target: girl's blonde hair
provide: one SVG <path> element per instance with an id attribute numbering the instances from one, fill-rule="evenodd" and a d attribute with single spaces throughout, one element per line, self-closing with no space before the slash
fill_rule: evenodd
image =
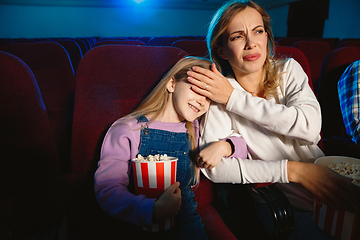
<path id="1" fill-rule="evenodd" d="M 205 68 L 210 69 L 212 62 L 204 58 L 188 56 L 181 59 L 164 75 L 160 81 L 147 97 L 141 101 L 139 105 L 135 108 L 133 112 L 125 116 L 120 122 L 120 124 L 124 124 L 127 120 L 135 118 L 135 119 L 149 114 L 153 114 L 152 118 L 141 128 L 147 127 L 150 123 L 154 121 L 158 116 L 164 112 L 168 102 L 169 97 L 169 93 L 166 86 L 168 82 L 173 78 L 175 82 L 186 81 L 188 76 L 187 72 L 192 70 L 192 66 L 197 66 Z M 191 148 L 190 154 L 190 158 L 194 166 L 194 182 L 197 177 L 197 150 L 198 152 L 195 130 L 192 122 L 186 122 L 187 129 L 189 141 Z"/>
<path id="2" fill-rule="evenodd" d="M 276 96 L 277 92 L 276 88 L 280 85 L 280 81 L 282 73 L 279 71 L 280 67 L 285 61 L 281 61 L 280 64 L 275 64 L 274 50 L 275 42 L 271 27 L 271 21 L 270 17 L 262 7 L 252 1 L 242 0 L 234 0 L 226 3 L 215 13 L 208 27 L 208 32 L 206 37 L 208 50 L 210 54 L 210 58 L 215 62 L 222 74 L 226 76 L 230 74 L 234 74 L 229 62 L 218 55 L 217 50 L 219 47 L 223 46 L 223 35 L 230 23 L 238 13 L 249 7 L 253 8 L 261 14 L 265 31 L 268 37 L 267 44 L 267 56 L 263 67 L 264 73 L 264 77 L 261 82 L 261 88 L 263 97 Z"/>

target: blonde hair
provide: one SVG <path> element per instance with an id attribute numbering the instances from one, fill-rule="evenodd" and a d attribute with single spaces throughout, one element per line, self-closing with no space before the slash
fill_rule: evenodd
<path id="1" fill-rule="evenodd" d="M 282 74 L 279 70 L 281 65 L 285 63 L 285 60 L 274 59 L 274 50 L 275 42 L 271 27 L 271 21 L 270 17 L 262 7 L 252 1 L 236 0 L 234 1 L 230 1 L 221 7 L 214 15 L 208 27 L 208 32 L 206 37 L 208 50 L 209 50 L 210 57 L 216 64 L 222 74 L 226 76 L 230 74 L 234 74 L 231 66 L 228 61 L 220 57 L 217 52 L 217 48 L 223 46 L 223 35 L 230 23 L 238 13 L 249 7 L 253 8 L 261 14 L 265 31 L 268 37 L 267 44 L 267 56 L 263 67 L 264 73 L 264 77 L 261 82 L 260 85 L 263 97 L 269 97 L 278 95 L 276 89 L 280 84 Z M 275 64 L 275 60 L 279 61 L 279 64 Z"/>
<path id="2" fill-rule="evenodd" d="M 168 102 L 169 97 L 169 93 L 166 86 L 168 82 L 172 79 L 176 82 L 184 81 L 187 80 L 187 72 L 192 70 L 192 66 L 198 66 L 204 68 L 210 69 L 212 62 L 204 58 L 188 56 L 181 59 L 164 75 L 160 81 L 147 97 L 141 101 L 139 105 L 135 108 L 133 112 L 127 115 L 120 120 L 120 124 L 124 124 L 129 120 L 135 118 L 135 119 L 149 114 L 153 114 L 152 118 L 145 124 L 142 128 L 146 127 L 157 118 L 160 114 L 164 112 Z M 197 150 L 198 152 L 195 130 L 192 122 L 186 122 L 186 126 L 188 134 L 189 142 L 191 147 L 190 156 L 191 161 L 194 166 L 194 181 L 196 181 L 197 175 Z"/>

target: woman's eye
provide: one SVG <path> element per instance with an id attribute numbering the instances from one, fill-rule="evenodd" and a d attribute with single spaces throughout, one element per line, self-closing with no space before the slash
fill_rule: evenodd
<path id="1" fill-rule="evenodd" d="M 257 29 L 256 33 L 259 34 L 263 33 L 265 31 L 262 29 L 258 30 Z"/>
<path id="2" fill-rule="evenodd" d="M 243 36 L 239 35 L 237 35 L 233 37 L 232 36 L 230 40 L 233 41 L 237 39 L 239 39 Z"/>

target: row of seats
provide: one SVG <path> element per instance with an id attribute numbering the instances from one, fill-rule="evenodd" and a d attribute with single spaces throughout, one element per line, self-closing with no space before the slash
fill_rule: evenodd
<path id="1" fill-rule="evenodd" d="M 349 46 L 356 46 L 360 47 L 360 39 L 356 38 L 342 38 L 342 39 L 334 37 L 335 38 L 321 38 L 301 37 L 278 37 L 277 36 L 276 41 L 279 45 L 286 46 L 291 46 L 295 43 L 299 41 L 316 41 L 327 42 L 332 50 L 336 49 L 334 48 L 339 48 Z"/>
<path id="2" fill-rule="evenodd" d="M 338 48 L 353 46 L 356 47 L 360 47 L 360 39 L 349 39 L 329 38 L 280 38 L 276 40 L 278 45 L 285 46 L 289 46 L 294 47 L 300 49 L 304 53 L 308 60 L 310 66 L 312 82 L 313 84 L 315 93 L 318 95 L 319 81 L 320 73 L 323 62 L 327 54 L 331 51 Z"/>
<path id="3" fill-rule="evenodd" d="M 100 210 L 94 200 L 93 191 L 93 176 L 99 156 L 99 149 L 106 130 L 113 121 L 129 112 L 153 87 L 162 75 L 180 58 L 190 53 L 175 47 L 162 47 L 113 44 L 93 47 L 81 58 L 75 75 L 68 52 L 57 42 L 37 42 L 33 43 L 9 44 L 0 47 L 0 71 L 3 88 L 1 89 L 3 118 L 1 120 L 6 129 L 4 139 L 8 139 L 2 151 L 10 153 L 3 159 L 8 173 L 1 176 L 7 184 L 10 178 L 14 184 L 9 184 L 6 189 L 15 189 L 18 183 L 29 177 L 28 183 L 37 186 L 45 186 L 33 192 L 54 197 L 50 200 L 46 198 L 48 209 L 40 205 L 35 209 L 44 214 L 39 216 L 36 229 L 43 227 L 42 217 L 52 211 L 51 207 L 57 206 L 58 213 L 51 224 L 62 226 L 61 216 L 66 213 L 69 231 L 74 239 L 86 235 L 90 239 L 99 239 L 110 220 Z M 350 63 L 360 58 L 360 47 L 346 47 L 333 50 L 326 55 L 319 78 L 319 98 L 323 113 L 323 122 L 324 150 L 327 155 L 343 155 L 360 157 L 358 148 L 344 134 L 336 90 L 336 84 L 341 74 Z M 236 239 L 228 229 L 213 206 L 213 185 L 203 178 L 202 183 L 195 194 L 199 203 L 198 210 L 204 220 L 206 232 L 211 233 L 212 239 Z M 276 54 L 280 57 L 293 57 L 301 64 L 309 79 L 309 83 L 312 87 L 310 66 L 307 58 L 300 49 L 286 46 L 276 46 Z M 21 214 L 22 195 L 10 192 L 0 201 L 7 203 L 10 209 L 15 209 L 17 214 Z M 5 224 L 18 223 L 19 216 L 12 212 L 7 214 L 11 220 L 5 219 Z M 19 81 L 25 78 L 30 82 L 30 87 Z M 51 190 L 60 189 L 61 196 L 55 195 Z M 32 172 L 37 172 L 37 178 L 32 182 Z M 21 176 L 14 174 L 15 168 L 18 174 L 27 173 Z M 37 197 L 29 193 L 34 202 Z M 215 218 L 217 226 L 213 226 Z M 73 194 L 68 193 L 74 189 Z M 30 202 L 23 206 L 29 206 Z"/>
<path id="4" fill-rule="evenodd" d="M 205 40 L 203 36 L 177 36 L 173 37 L 141 37 L 97 38 L 53 39 L 0 39 L 0 46 L 14 42 L 20 42 L 29 41 L 36 42 L 52 41 L 58 43 L 64 47 L 67 51 L 71 60 L 75 73 L 80 60 L 87 51 L 94 47 L 111 44 L 137 45 L 160 46 L 170 46 L 177 47 L 189 53 L 189 55 L 208 57 L 208 53 Z M 330 51 L 340 47 L 351 46 L 355 46 L 360 47 L 360 39 L 353 39 L 345 38 L 340 40 L 340 38 L 301 38 L 283 37 L 281 38 L 276 38 L 277 45 L 284 46 L 290 46 L 298 48 L 304 53 L 308 60 L 310 66 L 312 83 L 313 84 L 315 93 L 318 94 L 318 84 L 322 63 L 325 57 Z"/>

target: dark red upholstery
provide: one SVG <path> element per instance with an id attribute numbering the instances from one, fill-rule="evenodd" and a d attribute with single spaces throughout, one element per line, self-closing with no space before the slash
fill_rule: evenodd
<path id="1" fill-rule="evenodd" d="M 336 48 L 340 40 L 339 38 L 313 38 L 309 41 L 323 41 L 328 43 L 331 49 L 332 50 Z"/>
<path id="2" fill-rule="evenodd" d="M 41 237 L 44 232 L 51 230 L 60 226 L 70 197 L 71 189 L 74 179 L 73 175 L 60 175 L 60 169 L 55 141 L 47 113 L 34 75 L 28 66 L 21 60 L 15 56 L 4 52 L 0 52 L 0 110 L 1 114 L 0 123 L 2 127 L 0 149 L 2 156 L 0 175 L 0 187 L 1 191 L 0 200 L 0 233 L 1 239 L 28 239 L 30 235 Z"/>
<path id="3" fill-rule="evenodd" d="M 320 75 L 319 84 L 319 100 L 322 111 L 322 130 L 324 141 L 325 154 L 330 155 L 338 155 L 360 157 L 360 148 L 354 149 L 355 144 L 345 139 L 347 138 L 343 121 L 338 97 L 337 84 L 341 76 L 347 67 L 353 62 L 360 59 L 360 47 L 345 47 L 343 48 L 338 48 L 331 51 L 324 60 Z M 344 141 L 336 141 L 342 138 L 344 138 Z"/>
<path id="4" fill-rule="evenodd" d="M 63 171 L 70 172 L 70 145 L 73 98 L 75 83 L 75 78 L 74 73 L 69 56 L 65 49 L 60 44 L 53 42 L 38 42 L 36 43 L 17 43 L 5 45 L 0 48 L 1 51 L 9 52 L 23 60 L 31 69 L 35 76 L 42 95 L 53 130 L 61 158 L 61 162 Z"/>
<path id="5" fill-rule="evenodd" d="M 198 187 L 194 191 L 198 204 L 197 208 L 197 212 L 201 217 L 204 224 L 204 228 L 209 240 L 224 239 L 228 240 L 237 238 L 233 234 L 228 228 L 217 211 L 212 204 L 214 200 L 214 184 L 208 179 L 202 175 L 201 176 L 200 183 Z"/>
<path id="6" fill-rule="evenodd" d="M 74 218 L 69 220 L 74 226 L 69 227 L 74 236 L 79 230 L 83 234 L 88 234 L 90 230 L 101 231 L 99 215 L 106 219 L 95 202 L 93 194 L 93 177 L 99 157 L 99 151 L 104 135 L 111 124 L 117 119 L 130 112 L 140 100 L 144 98 L 162 77 L 180 58 L 188 54 L 179 48 L 167 47 L 133 46 L 123 45 L 107 45 L 93 48 L 83 58 L 79 66 L 76 79 L 76 86 L 72 144 L 72 168 L 78 179 L 80 186 L 79 192 L 81 192 L 74 203 Z M 204 218 L 206 225 L 205 229 L 211 233 L 215 239 L 225 239 L 220 236 L 228 236 L 232 235 L 212 205 L 212 186 L 210 181 L 204 178 L 195 193 L 199 201 L 199 212 Z M 90 226 L 95 226 L 92 230 Z"/>
<path id="7" fill-rule="evenodd" d="M 145 45 L 145 43 L 141 41 L 137 40 L 103 40 L 96 42 L 94 46 L 92 47 L 96 47 L 104 45 L 115 44 L 132 45 Z"/>
<path id="8" fill-rule="evenodd" d="M 185 51 L 191 56 L 208 57 L 208 52 L 207 48 L 206 41 L 200 40 L 178 40 L 171 45 L 174 47 L 176 47 L 181 49 Z"/>
<path id="9" fill-rule="evenodd" d="M 307 41 L 303 40 L 305 41 L 298 41 L 291 46 L 300 49 L 305 55 L 309 63 L 311 74 L 311 78 L 313 85 L 315 93 L 319 92 L 318 91 L 318 80 L 320 75 L 321 67 L 325 57 L 331 50 L 331 49 L 328 43 L 324 41 Z"/>

